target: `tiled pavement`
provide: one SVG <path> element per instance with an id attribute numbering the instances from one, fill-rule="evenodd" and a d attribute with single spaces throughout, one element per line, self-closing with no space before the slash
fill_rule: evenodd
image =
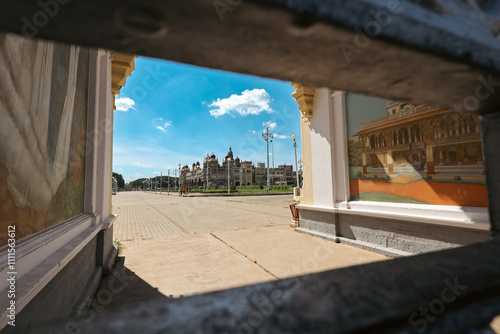
<path id="1" fill-rule="evenodd" d="M 129 271 L 134 280 L 123 295 L 117 296 L 110 307 L 122 305 L 134 301 L 161 296 L 175 296 L 197 294 L 314 272 L 387 259 L 374 253 L 295 232 L 290 226 L 291 216 L 289 205 L 293 202 L 292 195 L 233 197 L 182 197 L 136 192 L 126 192 L 113 196 L 114 212 L 119 215 L 114 226 L 114 239 L 123 243 L 124 269 Z"/>
<path id="2" fill-rule="evenodd" d="M 377 254 L 345 245 L 334 243 L 295 232 L 288 226 L 292 217 L 288 205 L 293 202 L 292 196 L 212 197 L 183 197 L 133 192 L 113 196 L 114 211 L 118 216 L 114 226 L 114 239 L 124 244 L 125 264 L 121 259 L 116 269 L 125 273 L 131 280 L 121 293 L 114 296 L 107 309 L 155 298 L 176 297 L 219 290 L 281 278 L 387 259 Z M 101 288 L 106 287 L 114 276 L 109 276 L 101 281 Z M 495 332 L 500 334 L 500 318 L 492 324 Z"/>
<path id="3" fill-rule="evenodd" d="M 113 197 L 114 214 L 118 214 L 114 229 L 114 239 L 121 242 L 125 245 L 136 245 L 146 240 L 158 239 L 164 237 L 225 231 L 239 230 L 252 228 L 289 225 L 291 218 L 289 204 L 293 203 L 292 195 L 237 197 L 183 197 L 163 195 L 140 192 L 123 192 Z"/>
<path id="4" fill-rule="evenodd" d="M 178 297 L 226 289 L 309 273 L 376 261 L 385 260 L 384 256 L 296 232 L 289 225 L 292 218 L 289 205 L 294 202 L 291 195 L 235 197 L 182 197 L 136 192 L 123 192 L 113 197 L 114 212 L 119 215 L 114 225 L 114 239 L 123 245 L 122 257 L 115 268 L 116 272 L 123 272 L 130 281 L 124 288 L 105 308 L 112 308 L 153 298 Z M 106 287 L 114 277 L 108 275 L 101 283 L 101 288 Z"/>

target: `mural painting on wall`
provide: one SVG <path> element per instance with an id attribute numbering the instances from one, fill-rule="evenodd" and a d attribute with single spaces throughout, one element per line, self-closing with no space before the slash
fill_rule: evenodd
<path id="1" fill-rule="evenodd" d="M 355 200 L 478 207 L 487 207 L 487 197 L 480 128 L 478 117 L 473 114 L 463 114 L 453 111 L 396 101 L 387 101 L 385 110 L 350 110 L 347 105 L 347 117 L 349 121 L 361 120 L 356 129 L 356 124 L 350 124 L 348 146 L 351 200 Z"/>
<path id="2" fill-rule="evenodd" d="M 88 50 L 73 46 L 60 45 L 49 42 L 31 40 L 9 35 L 0 35 L 0 120 L 0 246 L 7 243 L 7 226 L 16 225 L 16 238 L 20 239 L 55 225 L 83 213 L 86 125 L 88 86 Z"/>

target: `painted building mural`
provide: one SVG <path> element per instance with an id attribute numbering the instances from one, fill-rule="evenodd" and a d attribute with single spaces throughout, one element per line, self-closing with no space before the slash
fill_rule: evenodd
<path id="1" fill-rule="evenodd" d="M 60 45 L 49 42 L 29 40 L 10 35 L 0 35 L 0 141 L 0 245 L 6 244 L 7 225 L 16 224 L 16 237 L 20 239 L 60 223 L 83 212 L 84 198 L 84 177 L 85 163 L 89 54 L 88 50 L 73 46 Z"/>
<path id="2" fill-rule="evenodd" d="M 472 114 L 461 114 L 457 112 L 399 101 L 386 101 L 352 94 L 347 96 L 348 146 L 351 200 L 358 200 L 426 204 L 483 207 L 487 207 L 487 202 L 480 127 L 478 117 Z"/>

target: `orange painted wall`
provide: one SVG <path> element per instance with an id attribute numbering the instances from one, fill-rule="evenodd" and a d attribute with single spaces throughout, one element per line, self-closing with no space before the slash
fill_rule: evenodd
<path id="1" fill-rule="evenodd" d="M 363 193 L 379 193 L 395 195 L 418 200 L 429 204 L 440 205 L 468 206 L 477 207 L 487 207 L 488 205 L 486 185 L 474 183 L 464 183 L 440 181 L 416 181 L 405 184 L 393 183 L 387 180 L 363 179 L 358 178 L 350 181 L 351 196 Z"/>

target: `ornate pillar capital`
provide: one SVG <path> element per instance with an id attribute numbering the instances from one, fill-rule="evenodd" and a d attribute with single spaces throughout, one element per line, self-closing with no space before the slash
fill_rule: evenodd
<path id="1" fill-rule="evenodd" d="M 120 94 L 120 91 L 123 86 L 125 86 L 127 78 L 132 75 L 132 73 L 135 69 L 135 60 L 139 57 L 134 55 L 129 55 L 116 52 L 113 52 L 112 57 L 112 91 L 113 97 Z M 116 107 L 114 104 L 114 110 Z"/>
<path id="2" fill-rule="evenodd" d="M 298 105 L 303 117 L 307 118 L 309 121 L 312 116 L 313 105 L 314 95 L 314 88 L 308 87 L 303 85 L 299 83 L 292 83 L 292 85 L 295 89 L 295 91 L 292 95 Z"/>

